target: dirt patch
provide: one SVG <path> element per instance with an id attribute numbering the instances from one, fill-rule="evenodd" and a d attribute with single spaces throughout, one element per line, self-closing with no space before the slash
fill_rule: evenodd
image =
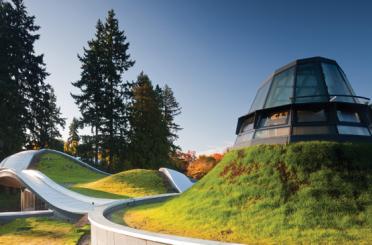
<path id="1" fill-rule="evenodd" d="M 247 175 L 259 169 L 259 164 L 257 163 L 252 163 L 244 165 L 240 164 L 239 164 L 235 161 L 232 162 L 232 163 L 224 167 L 223 171 L 220 174 L 219 173 L 220 177 L 224 177 L 228 179 L 230 182 L 234 182 L 234 180 L 243 175 Z"/>
<path id="2" fill-rule="evenodd" d="M 276 166 L 276 170 L 279 172 L 280 180 L 283 184 L 283 188 L 285 188 L 285 191 L 283 195 L 283 198 L 285 202 L 289 199 L 290 196 L 294 194 L 298 191 L 301 184 L 297 177 L 296 173 L 294 172 L 289 171 L 284 163 L 280 163 Z"/>

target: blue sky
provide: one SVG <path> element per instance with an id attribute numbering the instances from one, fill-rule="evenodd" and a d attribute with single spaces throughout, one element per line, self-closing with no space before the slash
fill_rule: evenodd
<path id="1" fill-rule="evenodd" d="M 194 150 L 201 152 L 218 150 L 234 143 L 237 118 L 248 111 L 259 84 L 276 69 L 295 59 L 313 56 L 323 56 L 334 59 L 339 63 L 346 73 L 357 95 L 372 97 L 372 4 L 367 1 L 243 1 L 171 0 L 89 1 L 65 0 L 25 0 L 29 12 L 36 16 L 36 23 L 41 26 L 41 38 L 36 44 L 36 52 L 44 53 L 47 70 L 51 74 L 47 79 L 56 90 L 57 100 L 68 126 L 73 116 L 79 117 L 79 112 L 69 92 L 77 92 L 70 83 L 79 79 L 80 67 L 77 56 L 94 34 L 96 21 L 100 18 L 104 19 L 109 9 L 113 8 L 117 15 L 121 28 L 125 30 L 130 46 L 130 54 L 136 61 L 135 65 L 123 78 L 127 80 L 134 80 L 142 70 L 147 73 L 154 83 L 170 85 L 183 109 L 177 120 L 183 129 L 179 134 L 180 138 L 178 142 L 183 150 Z M 63 133 L 63 137 L 67 138 L 67 128 Z"/>

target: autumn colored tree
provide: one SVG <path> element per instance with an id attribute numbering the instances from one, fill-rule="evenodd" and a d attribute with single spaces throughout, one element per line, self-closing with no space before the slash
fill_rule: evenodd
<path id="1" fill-rule="evenodd" d="M 216 153 L 209 156 L 202 155 L 200 156 L 194 161 L 189 164 L 187 168 L 187 172 L 186 174 L 190 177 L 196 179 L 200 179 L 203 177 L 216 166 L 221 159 L 222 159 L 223 155 L 219 153 Z"/>

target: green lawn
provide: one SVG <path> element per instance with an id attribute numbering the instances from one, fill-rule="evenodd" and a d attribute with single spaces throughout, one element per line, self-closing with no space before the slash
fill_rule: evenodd
<path id="1" fill-rule="evenodd" d="M 126 171 L 108 176 L 96 173 L 88 169 L 83 167 L 66 157 L 55 153 L 47 153 L 40 156 L 40 159 L 36 165 L 36 169 L 42 172 L 54 181 L 67 187 L 72 190 L 88 196 L 103 198 L 121 199 L 126 198 L 160 194 L 168 192 L 170 188 L 168 183 L 167 183 L 159 171 L 151 170 L 138 169 Z"/>
<path id="2" fill-rule="evenodd" d="M 45 218 L 27 218 L 25 219 L 17 219 L 0 227 L 0 244 L 25 245 L 32 245 L 51 244 L 56 245 L 60 244 L 66 245 L 70 244 L 72 245 L 77 244 L 77 242 L 83 234 L 89 232 L 89 226 L 85 226 L 81 228 L 76 227 L 75 225 L 64 221 Z"/>
<path id="3" fill-rule="evenodd" d="M 362 144 L 319 142 L 307 142 L 287 145 L 257 146 L 229 152 L 219 164 L 205 177 L 185 193 L 166 202 L 140 206 L 126 210 L 124 214 L 124 222 L 132 227 L 160 232 L 207 239 L 254 244 L 372 244 L 372 145 Z"/>

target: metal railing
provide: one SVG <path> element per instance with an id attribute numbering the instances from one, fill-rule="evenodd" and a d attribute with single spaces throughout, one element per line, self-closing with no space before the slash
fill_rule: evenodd
<path id="1" fill-rule="evenodd" d="M 344 97 L 353 99 L 354 103 L 363 104 L 369 104 L 370 98 L 365 97 L 361 96 L 352 95 L 336 94 L 327 94 L 325 95 L 311 95 L 303 96 L 289 97 L 293 104 L 294 103 L 296 99 L 311 98 L 323 97 L 328 98 L 329 96 L 329 102 L 333 102 L 338 100 L 336 99 L 339 97 L 345 98 Z M 347 101 L 340 101 L 343 102 L 349 102 Z M 363 101 L 360 101 L 361 100 Z"/>

